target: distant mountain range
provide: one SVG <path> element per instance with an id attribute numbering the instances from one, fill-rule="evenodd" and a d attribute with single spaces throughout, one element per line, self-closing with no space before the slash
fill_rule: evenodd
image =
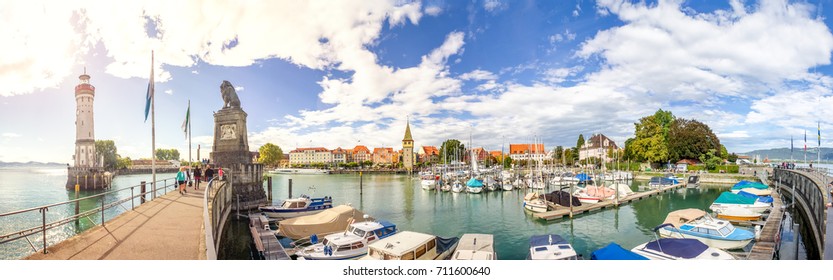
<path id="1" fill-rule="evenodd" d="M 50 162 L 46 163 L 30 161 L 31 162 L 6 162 L 0 161 L 0 168 L 9 167 L 60 167 L 64 167 L 67 165 L 64 163 L 60 163 Z"/>
<path id="2" fill-rule="evenodd" d="M 791 157 L 790 148 L 777 148 L 773 149 L 756 150 L 743 153 L 737 153 L 740 155 L 746 155 L 753 158 L 757 155 L 761 160 L 768 158 L 771 160 L 789 160 Z M 833 148 L 825 148 L 823 147 L 820 149 L 821 153 L 821 161 L 833 161 Z M 792 159 L 803 161 L 805 153 L 803 147 L 799 148 L 795 148 L 792 153 Z M 817 160 L 817 148 L 813 147 L 813 148 L 808 147 L 806 154 L 807 160 Z"/>

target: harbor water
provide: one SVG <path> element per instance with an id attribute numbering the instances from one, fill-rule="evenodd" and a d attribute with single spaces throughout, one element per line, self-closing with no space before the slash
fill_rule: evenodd
<path id="1" fill-rule="evenodd" d="M 670 211 L 688 208 L 707 209 L 720 193 L 730 189 L 730 185 L 703 185 L 697 188 L 681 188 L 674 191 L 621 206 L 617 208 L 578 215 L 574 218 L 548 222 L 535 218 L 521 206 L 526 190 L 500 191 L 473 194 L 429 191 L 421 188 L 419 180 L 403 175 L 363 175 L 361 186 L 358 174 L 325 175 L 294 175 L 272 174 L 274 205 L 289 196 L 288 180 L 293 179 L 293 198 L 305 193 L 313 197 L 332 196 L 335 204 L 349 204 L 377 219 L 391 221 L 401 230 L 417 231 L 445 237 L 460 236 L 467 233 L 486 233 L 495 235 L 495 249 L 499 259 L 512 260 L 521 260 L 526 257 L 529 239 L 532 235 L 549 234 L 559 234 L 572 244 L 578 253 L 589 259 L 591 252 L 613 242 L 620 244 L 625 248 L 632 248 L 654 238 L 653 228 L 662 223 Z M 219 256 L 224 259 L 248 259 L 252 256 L 245 218 L 238 221 L 232 219 L 224 236 L 235 240 L 225 240 Z M 635 180 L 631 185 L 632 190 L 638 191 L 648 182 Z M 751 245 L 734 253 L 742 255 L 751 249 Z"/>
<path id="2" fill-rule="evenodd" d="M 0 214 L 55 203 L 63 202 L 75 199 L 75 192 L 64 188 L 67 178 L 67 168 L 0 168 Z M 96 225 L 100 224 L 101 218 L 100 212 L 82 219 L 77 223 L 71 222 L 46 232 L 47 246 L 54 245 Z M 5 234 L 42 225 L 42 214 L 36 210 L 27 213 L 3 217 L 0 217 L 0 234 Z M 0 244 L 0 259 L 7 260 L 23 258 L 36 252 L 26 239 L 19 239 L 5 244 Z M 127 175 L 115 177 L 110 190 L 115 190 L 140 184 L 141 181 L 151 182 L 151 174 Z M 49 208 L 46 214 L 46 223 L 57 221 L 74 215 L 75 207 L 73 203 Z M 129 210 L 131 205 L 129 200 L 121 206 L 110 208 L 104 211 L 105 221 Z M 105 204 L 131 197 L 129 190 L 108 194 L 103 197 Z M 83 212 L 100 207 L 101 203 L 100 198 L 81 201 L 79 211 Z M 43 244 L 42 233 L 28 236 L 36 250 L 40 250 Z M 80 191 L 79 198 L 90 196 L 106 191 Z M 157 174 L 157 179 L 173 178 L 175 174 Z M 139 198 L 134 200 L 135 205 L 139 206 Z M 139 194 L 139 187 L 134 190 Z"/>

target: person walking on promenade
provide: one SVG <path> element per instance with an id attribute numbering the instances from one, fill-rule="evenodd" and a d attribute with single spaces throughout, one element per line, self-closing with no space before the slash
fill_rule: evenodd
<path id="1" fill-rule="evenodd" d="M 199 189 L 199 185 L 201 181 L 202 175 L 202 171 L 199 164 L 194 168 L 194 172 L 195 182 L 196 180 L 194 187 L 195 189 Z"/>
<path id="2" fill-rule="evenodd" d="M 222 167 L 219 167 L 218 170 L 218 177 L 221 179 L 219 180 L 224 180 L 224 173 Z"/>
<path id="3" fill-rule="evenodd" d="M 185 166 L 181 166 L 178 173 L 176 175 L 176 179 L 179 187 L 179 191 L 181 195 L 185 192 L 187 192 L 185 189 L 186 180 L 186 176 L 185 172 L 186 168 Z"/>
<path id="4" fill-rule="evenodd" d="M 206 182 L 208 182 L 213 179 L 214 174 L 214 170 L 212 169 L 211 169 L 210 165 L 206 165 L 206 169 L 204 171 L 204 175 Z"/>

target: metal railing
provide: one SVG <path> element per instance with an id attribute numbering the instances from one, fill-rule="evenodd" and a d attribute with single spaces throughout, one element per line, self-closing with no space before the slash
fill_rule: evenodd
<path id="1" fill-rule="evenodd" d="M 216 260 L 222 235 L 223 228 L 232 208 L 233 186 L 232 172 L 223 170 L 225 171 L 224 178 L 215 177 L 210 180 L 204 194 L 203 209 L 203 213 L 206 255 L 206 259 L 211 260 Z"/>
<path id="2" fill-rule="evenodd" d="M 48 246 L 47 235 L 47 231 L 75 221 L 79 221 L 84 218 L 88 219 L 91 223 L 97 224 L 89 217 L 100 212 L 101 218 L 99 225 L 105 224 L 105 210 L 116 207 L 121 207 L 128 211 L 124 204 L 129 201 L 131 206 L 130 211 L 136 207 L 135 202 L 138 197 L 141 204 L 159 197 L 159 192 L 167 193 L 167 187 L 176 185 L 175 178 L 169 178 L 158 180 L 154 183 L 147 184 L 144 182 L 136 185 L 72 200 L 24 209 L 0 214 L 0 218 L 22 215 L 37 211 L 41 214 L 41 225 L 9 233 L 0 233 L 0 245 L 24 238 L 35 252 L 39 251 L 29 237 L 37 234 L 41 234 L 43 239 L 42 252 L 46 255 Z M 68 217 L 63 218 L 56 221 L 47 222 L 46 215 L 50 208 L 55 208 L 59 206 L 69 204 L 75 204 L 77 213 Z M 80 201 L 100 199 L 100 206 L 94 209 L 84 211 L 80 211 Z M 129 197 L 121 199 L 108 203 L 105 202 L 105 196 L 121 192 L 126 192 L 128 189 L 131 194 Z M 139 194 L 136 194 L 135 188 L 140 188 Z M 146 187 L 145 191 L 141 191 L 141 187 Z M 161 181 L 161 188 L 157 187 Z M 149 200 L 147 194 L 151 194 Z"/>

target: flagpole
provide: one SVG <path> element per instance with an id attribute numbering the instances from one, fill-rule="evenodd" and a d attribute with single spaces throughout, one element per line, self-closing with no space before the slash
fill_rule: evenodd
<path id="1" fill-rule="evenodd" d="M 155 152 L 156 154 L 155 147 L 155 88 L 153 84 L 154 72 L 153 68 L 154 62 L 154 54 L 152 50 L 151 75 L 150 79 L 151 83 L 151 110 L 152 132 L 152 182 L 153 196 L 154 200 L 156 196 L 156 183 Z"/>
<path id="2" fill-rule="evenodd" d="M 187 118 L 188 124 L 188 134 L 189 154 L 189 163 L 190 165 L 192 161 L 191 152 L 192 148 L 191 141 L 191 131 L 190 112 L 190 98 L 188 101 L 188 114 Z"/>

